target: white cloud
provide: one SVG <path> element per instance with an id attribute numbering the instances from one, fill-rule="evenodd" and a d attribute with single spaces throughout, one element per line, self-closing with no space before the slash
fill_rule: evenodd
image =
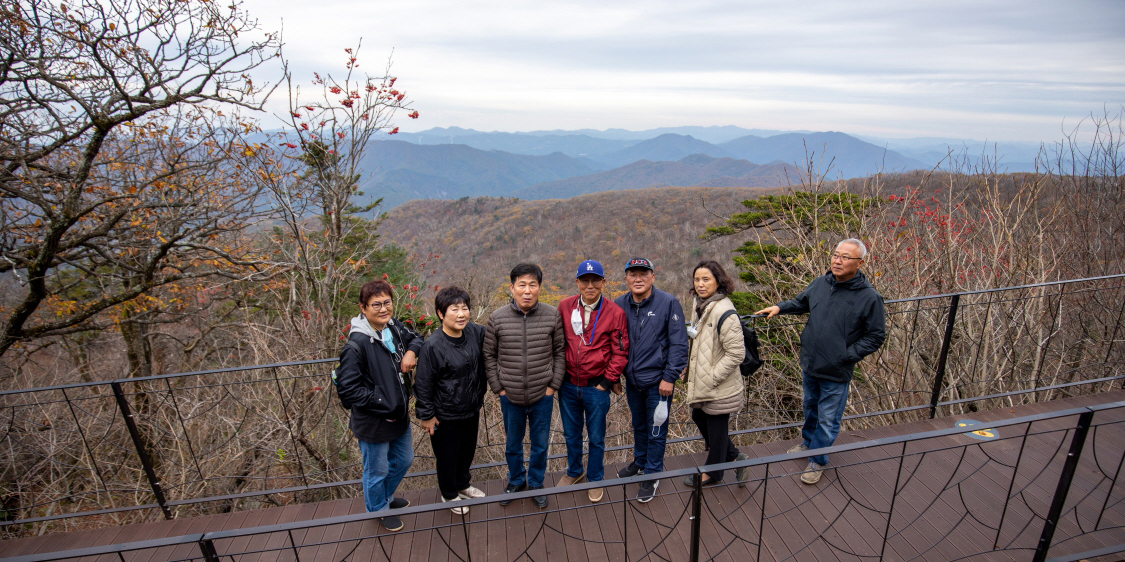
<path id="1" fill-rule="evenodd" d="M 737 125 L 753 128 L 835 130 L 863 134 L 968 137 L 1023 140 L 1055 140 L 1063 122 L 1125 103 L 1125 3 L 1115 1 L 1057 2 L 817 2 L 793 3 L 761 2 L 581 1 L 559 2 L 501 1 L 327 2 L 317 5 L 289 0 L 253 0 L 245 5 L 269 29 L 285 21 L 286 52 L 298 76 L 340 67 L 344 50 L 363 37 L 362 68 L 378 72 L 393 47 L 396 74 L 424 118 L 403 124 L 412 131 L 441 125 L 491 130 L 523 130 L 586 127 L 643 129 L 671 125 Z"/>

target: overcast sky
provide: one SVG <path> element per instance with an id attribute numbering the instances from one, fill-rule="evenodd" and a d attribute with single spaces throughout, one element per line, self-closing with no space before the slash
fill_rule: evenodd
<path id="1" fill-rule="evenodd" d="M 525 131 L 540 129 L 621 128 L 636 130 L 679 125 L 735 125 L 747 128 L 828 130 L 887 137 L 933 136 L 997 140 L 1053 141 L 1090 112 L 1119 111 L 1125 102 L 1125 1 L 1060 0 L 904 2 L 830 2 L 550 0 L 520 1 L 248 0 L 246 7 L 266 29 L 284 26 L 286 53 L 298 76 L 341 68 L 344 50 L 362 38 L 361 67 L 375 74 L 394 49 L 394 73 L 422 116 L 418 121 L 401 118 L 404 131 L 453 126 L 482 130 Z"/>

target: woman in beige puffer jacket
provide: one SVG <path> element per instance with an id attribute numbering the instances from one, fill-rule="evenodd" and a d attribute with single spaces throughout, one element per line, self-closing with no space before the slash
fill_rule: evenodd
<path id="1" fill-rule="evenodd" d="M 745 354 L 742 332 L 737 315 L 726 319 L 721 327 L 716 326 L 725 311 L 736 309 L 728 296 L 734 289 L 733 281 L 719 264 L 713 261 L 702 261 L 693 270 L 693 304 L 692 325 L 697 332 L 690 343 L 688 368 L 686 376 L 686 401 L 692 408 L 692 417 L 709 448 L 706 465 L 749 459 L 747 455 L 740 453 L 729 437 L 729 416 L 741 410 L 745 402 L 743 382 L 739 368 Z M 721 483 L 724 471 L 712 471 L 704 475 L 704 486 Z M 737 479 L 742 482 L 744 469 L 736 470 Z M 690 485 L 690 475 L 684 482 Z"/>

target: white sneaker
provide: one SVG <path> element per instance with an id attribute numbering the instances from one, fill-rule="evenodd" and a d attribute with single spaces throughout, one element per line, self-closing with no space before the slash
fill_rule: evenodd
<path id="1" fill-rule="evenodd" d="M 454 513 L 460 515 L 466 515 L 469 510 L 469 506 L 460 506 L 456 507 L 452 507 L 451 510 Z M 462 499 L 460 496 L 451 500 L 446 500 L 442 495 L 442 502 L 454 502 L 458 501 Z"/>
<path id="2" fill-rule="evenodd" d="M 470 485 L 470 486 L 464 489 L 459 492 L 459 498 L 466 499 L 474 499 L 486 497 L 486 494 L 482 491 Z"/>

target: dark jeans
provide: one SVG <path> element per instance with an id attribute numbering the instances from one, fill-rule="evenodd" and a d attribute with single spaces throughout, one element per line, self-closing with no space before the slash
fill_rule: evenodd
<path id="1" fill-rule="evenodd" d="M 545 476 L 553 403 L 553 399 L 546 397 L 528 406 L 513 405 L 505 396 L 501 396 L 500 400 L 506 436 L 505 454 L 508 467 L 508 484 L 521 485 L 526 482 L 532 488 L 541 487 Z M 527 469 L 524 468 L 523 448 L 525 432 L 529 426 L 531 449 Z"/>
<path id="2" fill-rule="evenodd" d="M 739 451 L 730 439 L 728 431 L 730 414 L 713 415 L 705 414 L 701 408 L 692 408 L 692 419 L 699 429 L 709 450 L 705 465 L 719 464 L 725 462 L 731 462 L 737 459 Z M 707 472 L 711 479 L 717 482 L 723 478 L 723 470 Z"/>
<path id="3" fill-rule="evenodd" d="M 626 386 L 626 396 L 631 414 L 634 437 L 634 461 L 646 475 L 663 471 L 666 440 L 669 424 L 667 420 L 655 432 L 653 426 L 653 418 L 657 405 L 663 400 L 670 402 L 671 397 L 662 397 L 659 393 L 659 381 L 647 388 L 637 388 L 633 385 Z"/>
<path id="4" fill-rule="evenodd" d="M 803 405 L 804 423 L 802 430 L 803 442 L 810 450 L 831 447 L 838 435 L 849 392 L 849 383 L 844 383 L 815 378 L 805 374 L 803 378 Z M 824 465 L 828 464 L 827 455 L 809 456 L 809 461 Z"/>
<path id="5" fill-rule="evenodd" d="M 587 480 L 593 482 L 601 481 L 604 477 L 604 449 L 606 426 L 606 419 L 610 403 L 610 390 L 600 390 L 596 387 L 579 387 L 565 380 L 559 392 L 560 411 L 567 451 L 568 464 L 567 476 L 576 477 L 582 474 L 583 441 L 582 436 L 584 425 L 589 439 L 589 455 L 587 471 Z"/>
<path id="6" fill-rule="evenodd" d="M 470 470 L 476 451 L 479 423 L 479 412 L 467 419 L 451 421 L 439 421 L 434 433 L 430 438 L 435 460 L 438 483 L 442 496 L 447 500 L 452 500 L 458 497 L 458 492 L 469 487 L 471 480 Z"/>

